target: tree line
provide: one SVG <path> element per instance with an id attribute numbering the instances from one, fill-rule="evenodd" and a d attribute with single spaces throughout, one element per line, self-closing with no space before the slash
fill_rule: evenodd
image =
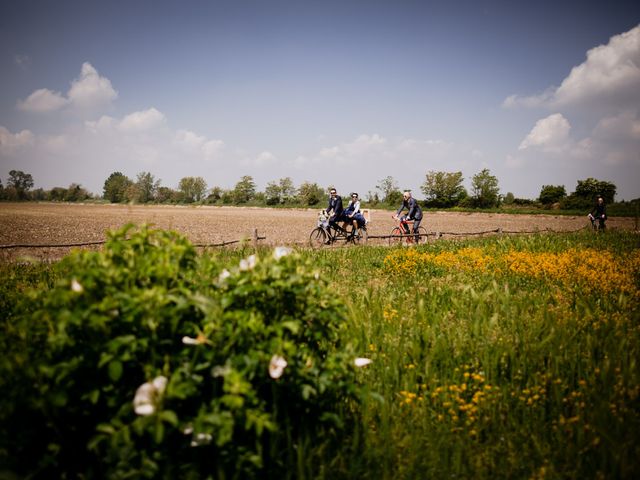
<path id="1" fill-rule="evenodd" d="M 165 186 L 150 172 L 141 172 L 133 179 L 118 171 L 111 173 L 104 183 L 102 196 L 94 196 L 79 184 L 73 183 L 68 187 L 56 187 L 49 190 L 33 189 L 34 183 L 32 175 L 18 170 L 11 170 L 5 187 L 0 178 L 0 199 L 10 201 L 67 201 L 72 202 L 103 199 L 112 203 L 144 203 L 235 205 L 310 207 L 324 203 L 330 186 L 323 187 L 316 183 L 306 181 L 296 187 L 292 179 L 287 177 L 268 182 L 264 191 L 258 191 L 253 177 L 248 175 L 242 176 L 232 189 L 224 189 L 217 186 L 209 187 L 203 177 L 182 177 L 176 189 Z M 464 178 L 462 172 L 428 171 L 420 189 L 424 197 L 421 203 L 428 208 L 496 208 L 502 206 L 526 206 L 575 210 L 589 208 L 600 194 L 608 204 L 614 203 L 617 188 L 613 183 L 590 178 L 578 181 L 574 192 L 568 194 L 564 185 L 543 185 L 537 200 L 517 198 L 510 192 L 501 195 L 497 177 L 491 174 L 490 169 L 483 169 L 471 178 L 471 188 L 469 192 L 463 185 Z M 393 176 L 387 176 L 379 181 L 373 191 L 361 196 L 366 205 L 372 207 L 390 207 L 399 205 L 402 200 L 402 190 Z"/>

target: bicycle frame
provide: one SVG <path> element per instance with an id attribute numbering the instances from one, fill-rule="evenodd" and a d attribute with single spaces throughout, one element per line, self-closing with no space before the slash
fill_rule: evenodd
<path id="1" fill-rule="evenodd" d="M 347 243 L 359 243 L 362 241 L 366 242 L 367 236 L 366 227 L 358 228 L 352 226 L 350 230 L 346 230 L 336 223 L 337 224 L 331 224 L 324 210 L 318 216 L 317 226 L 314 231 L 319 229 L 323 231 L 326 236 L 325 244 L 332 244 L 340 240 L 344 240 Z M 317 241 L 321 237 L 315 236 L 312 231 L 312 237 Z"/>
<path id="2" fill-rule="evenodd" d="M 423 238 L 426 244 L 428 241 L 428 235 L 426 231 L 423 227 L 419 227 L 418 231 L 414 233 L 412 227 L 416 221 L 413 220 L 397 218 L 394 214 L 392 218 L 396 221 L 397 225 L 392 231 L 391 236 L 388 243 L 392 244 L 400 242 L 404 242 L 408 244 L 420 243 Z M 405 233 L 407 228 L 409 229 L 409 233 Z"/>

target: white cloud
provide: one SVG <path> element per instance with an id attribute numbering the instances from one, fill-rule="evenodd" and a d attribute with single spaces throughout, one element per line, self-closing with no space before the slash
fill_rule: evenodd
<path id="1" fill-rule="evenodd" d="M 562 114 L 556 113 L 537 121 L 534 127 L 520 145 L 518 150 L 523 150 L 532 147 L 536 147 L 546 151 L 553 150 L 557 150 L 566 147 L 571 127 L 570 123 Z"/>
<path id="2" fill-rule="evenodd" d="M 108 116 L 102 116 L 99 120 L 95 121 L 85 121 L 85 128 L 89 131 L 93 133 L 107 132 L 112 130 L 116 124 L 116 120 L 112 117 Z"/>
<path id="3" fill-rule="evenodd" d="M 259 166 L 270 164 L 274 163 L 276 161 L 276 157 L 272 153 L 267 151 L 262 151 L 258 156 L 255 161 L 255 164 Z"/>
<path id="4" fill-rule="evenodd" d="M 188 130 L 178 130 L 175 135 L 174 144 L 186 153 L 197 155 L 202 155 L 206 160 L 211 160 L 217 157 L 223 149 L 225 144 L 222 140 L 212 139 L 214 140 L 209 140 L 205 137 Z"/>
<path id="5" fill-rule="evenodd" d="M 551 87 L 542 94 L 530 96 L 510 95 L 502 104 L 506 107 L 535 107 L 546 106 L 554 108 L 588 104 L 626 105 L 630 102 L 636 106 L 640 106 L 640 41 L 640 24 L 629 31 L 612 37 L 608 44 L 595 47 L 587 52 L 585 62 L 573 68 L 558 88 Z"/>
<path id="6" fill-rule="evenodd" d="M 58 92 L 55 92 L 45 88 L 34 91 L 26 100 L 19 100 L 17 106 L 19 110 L 30 112 L 42 113 L 57 110 L 68 104 L 68 100 Z"/>
<path id="7" fill-rule="evenodd" d="M 0 153 L 4 155 L 12 153 L 25 146 L 33 144 L 35 138 L 33 133 L 27 129 L 14 134 L 4 127 L 0 125 Z"/>
<path id="8" fill-rule="evenodd" d="M 206 138 L 204 136 L 200 136 L 191 131 L 187 130 L 177 130 L 175 137 L 175 143 L 186 152 L 196 152 L 200 150 L 206 142 Z"/>
<path id="9" fill-rule="evenodd" d="M 118 125 L 119 130 L 126 133 L 133 133 L 151 130 L 162 126 L 165 122 L 165 115 L 153 107 L 149 109 L 132 113 L 124 117 Z"/>
<path id="10" fill-rule="evenodd" d="M 53 111 L 68 107 L 73 107 L 81 109 L 91 109 L 107 105 L 117 98 L 118 94 L 113 88 L 108 78 L 100 76 L 95 68 L 90 63 L 86 62 L 82 65 L 80 76 L 73 80 L 66 97 L 60 93 L 46 88 L 39 89 L 30 94 L 25 100 L 19 100 L 17 104 L 19 110 L 40 113 Z"/>
<path id="11" fill-rule="evenodd" d="M 75 106 L 81 108 L 94 108 L 108 104 L 117 98 L 118 94 L 113 88 L 109 79 L 105 77 L 100 76 L 97 71 L 88 61 L 82 64 L 80 76 L 73 80 L 71 87 L 68 92 L 69 101 Z"/>
<path id="12" fill-rule="evenodd" d="M 640 141 L 640 121 L 636 112 L 628 111 L 624 111 L 617 115 L 606 117 L 600 120 L 593 133 L 593 137 L 603 140 L 622 142 L 636 142 Z"/>
<path id="13" fill-rule="evenodd" d="M 608 45 L 597 47 L 587 52 L 587 60 L 579 66 L 573 68 L 571 72 L 556 91 L 554 100 L 557 105 L 574 104 L 599 98 L 603 98 L 607 100 L 617 99 L 624 101 L 630 98 L 635 99 L 636 103 L 640 103 L 640 50 L 640 25 L 628 32 L 612 37 Z"/>
<path id="14" fill-rule="evenodd" d="M 225 144 L 222 140 L 209 140 L 203 145 L 202 149 L 205 155 L 206 159 L 210 160 L 218 157 L 224 148 Z"/>

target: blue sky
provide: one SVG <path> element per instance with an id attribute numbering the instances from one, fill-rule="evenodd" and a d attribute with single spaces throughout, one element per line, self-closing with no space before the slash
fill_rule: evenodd
<path id="1" fill-rule="evenodd" d="M 428 171 L 462 171 L 468 188 L 471 177 L 486 167 L 498 178 L 501 192 L 527 198 L 537 197 L 543 185 L 564 185 L 570 193 L 579 179 L 592 177 L 616 183 L 619 199 L 640 198 L 640 2 L 398 1 L 63 1 L 0 1 L 0 177 L 5 182 L 11 168 L 32 173 L 37 187 L 50 188 L 75 182 L 100 195 L 108 174 L 119 170 L 132 178 L 147 170 L 173 189 L 184 176 L 203 176 L 210 187 L 231 188 L 242 175 L 253 175 L 260 190 L 269 182 L 289 175 L 298 186 L 303 180 L 338 186 L 339 191 L 373 191 L 379 180 L 391 174 L 401 187 L 418 193 Z"/>

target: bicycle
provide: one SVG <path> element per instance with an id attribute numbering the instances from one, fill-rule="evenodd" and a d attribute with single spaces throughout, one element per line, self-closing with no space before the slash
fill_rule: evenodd
<path id="1" fill-rule="evenodd" d="M 594 217 L 590 212 L 587 217 L 590 219 L 592 228 L 594 232 L 603 231 L 605 230 L 605 224 L 606 218 L 599 217 L 599 218 Z"/>
<path id="2" fill-rule="evenodd" d="M 391 235 L 389 239 L 389 245 L 401 245 L 399 244 L 411 245 L 423 243 L 428 243 L 428 235 L 426 229 L 420 225 L 417 232 L 413 234 L 413 228 L 414 220 L 403 219 L 399 219 L 395 216 L 391 217 L 399 221 L 398 225 L 391 230 Z M 409 228 L 410 233 L 406 234 L 405 225 Z"/>
<path id="3" fill-rule="evenodd" d="M 312 248 L 316 248 L 331 245 L 337 242 L 342 241 L 352 244 L 357 245 L 366 243 L 368 239 L 368 233 L 365 225 L 357 228 L 352 225 L 350 230 L 346 230 L 338 225 L 337 223 L 333 225 L 329 223 L 329 219 L 324 209 L 318 216 L 317 227 L 312 230 L 309 241 Z"/>

